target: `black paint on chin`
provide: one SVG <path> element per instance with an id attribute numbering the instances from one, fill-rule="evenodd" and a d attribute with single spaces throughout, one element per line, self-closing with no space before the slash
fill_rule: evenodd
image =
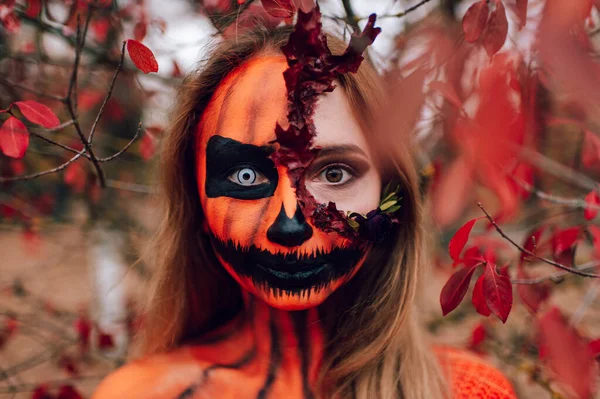
<path id="1" fill-rule="evenodd" d="M 205 190 L 207 197 L 214 198 L 223 196 L 232 198 L 249 200 L 269 197 L 273 195 L 278 183 L 278 172 L 269 156 L 273 151 L 272 147 L 266 146 L 258 146 L 242 143 L 235 140 L 218 135 L 214 135 L 208 141 L 206 149 L 206 177 Z M 244 167 L 251 167 L 264 175 L 267 179 L 266 183 L 249 186 L 241 186 L 228 178 L 235 170 Z"/>
<path id="2" fill-rule="evenodd" d="M 300 295 L 307 294 L 312 289 L 319 291 L 333 282 L 349 275 L 355 268 L 364 255 L 364 250 L 360 247 L 335 248 L 328 252 L 317 251 L 313 254 L 299 255 L 295 252 L 285 253 L 273 253 L 266 250 L 260 249 L 253 245 L 245 247 L 235 243 L 231 240 L 224 242 L 213 236 L 211 240 L 216 253 L 239 275 L 251 279 L 255 286 L 266 291 L 270 291 L 276 296 L 280 296 L 284 293 L 290 295 Z"/>

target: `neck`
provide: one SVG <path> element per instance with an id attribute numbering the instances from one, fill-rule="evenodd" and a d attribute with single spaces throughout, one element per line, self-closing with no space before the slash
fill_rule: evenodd
<path id="1" fill-rule="evenodd" d="M 283 372 L 297 374 L 306 394 L 316 382 L 322 360 L 324 336 L 321 322 L 316 308 L 298 311 L 287 311 L 273 308 L 261 300 L 247 293 L 244 293 L 246 319 L 251 331 L 259 356 L 269 362 L 269 372 L 274 375 Z M 311 397 L 310 393 L 304 397 Z"/>

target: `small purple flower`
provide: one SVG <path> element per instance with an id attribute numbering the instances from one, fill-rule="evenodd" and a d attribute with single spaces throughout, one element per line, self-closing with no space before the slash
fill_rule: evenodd
<path id="1" fill-rule="evenodd" d="M 359 224 L 359 236 L 376 244 L 382 243 L 391 233 L 393 226 L 393 221 L 391 217 L 381 212 L 379 208 L 378 208 L 367 213 L 366 218 L 360 216 L 355 219 Z"/>

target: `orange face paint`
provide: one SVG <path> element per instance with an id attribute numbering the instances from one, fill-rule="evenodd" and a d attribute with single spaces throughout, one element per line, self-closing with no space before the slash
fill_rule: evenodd
<path id="1" fill-rule="evenodd" d="M 245 289 L 275 307 L 283 309 L 302 309 L 317 305 L 352 276 L 364 260 L 365 251 L 334 233 L 326 233 L 316 228 L 302 214 L 285 167 L 275 167 L 269 156 L 274 149 L 271 143 L 275 138 L 274 128 L 277 122 L 286 124 L 287 106 L 285 85 L 282 73 L 288 67 L 284 56 L 254 58 L 230 73 L 217 89 L 202 117 L 197 129 L 197 177 L 201 203 L 217 257 L 226 269 Z"/>

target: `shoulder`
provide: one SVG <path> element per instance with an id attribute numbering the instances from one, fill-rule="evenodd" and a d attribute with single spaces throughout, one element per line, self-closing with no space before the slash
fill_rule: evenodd
<path id="1" fill-rule="evenodd" d="M 458 399 L 474 398 L 477 399 L 517 399 L 511 384 L 501 372 L 479 357 L 472 353 L 448 347 L 434 347 L 434 351 L 442 368 L 447 376 L 453 394 L 453 398 Z"/>
<path id="2" fill-rule="evenodd" d="M 203 371 L 207 368 L 207 364 L 199 360 L 191 354 L 189 350 L 182 348 L 169 353 L 151 356 L 132 362 L 118 369 L 107 376 L 101 383 L 91 399 L 110 399 L 115 398 L 148 399 L 176 398 L 191 387 L 199 385 L 203 379 Z"/>

